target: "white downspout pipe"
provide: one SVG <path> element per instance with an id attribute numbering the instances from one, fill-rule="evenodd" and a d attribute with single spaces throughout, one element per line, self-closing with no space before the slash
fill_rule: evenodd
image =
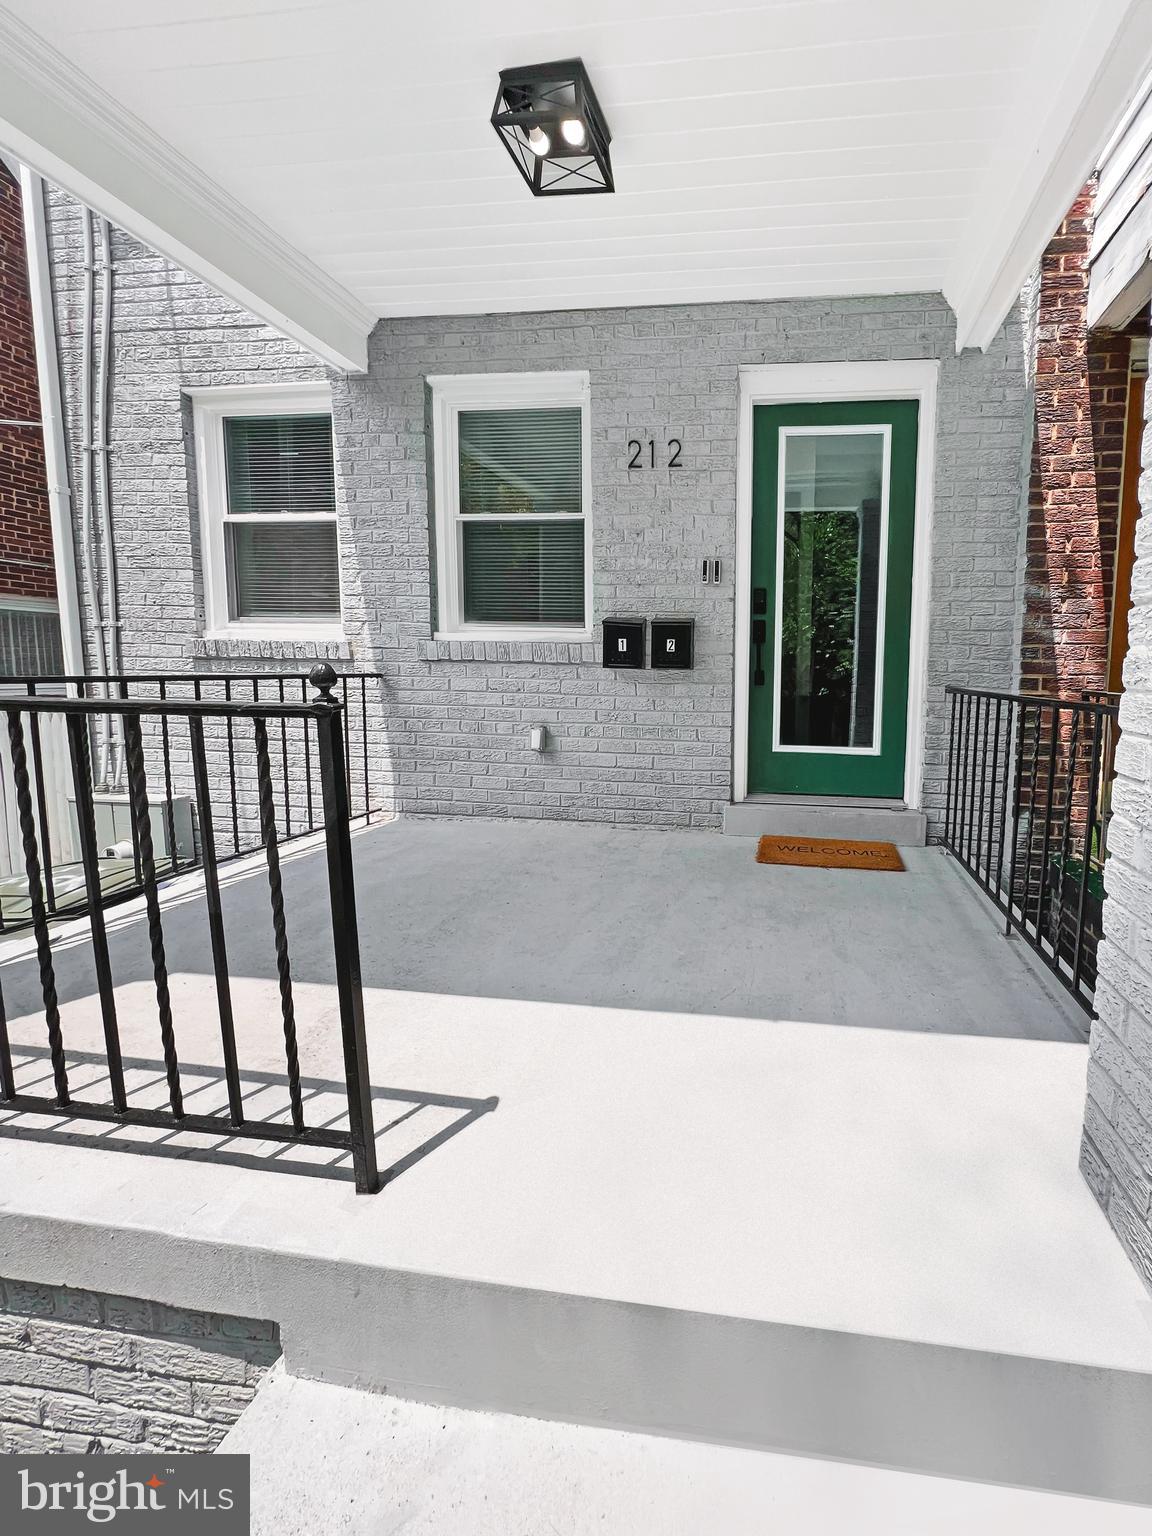
<path id="1" fill-rule="evenodd" d="M 92 211 L 83 203 L 80 208 L 81 237 L 83 260 L 80 403 L 82 420 L 81 463 L 81 547 L 86 589 L 91 607 L 93 645 L 98 678 L 107 679 L 108 665 L 100 571 L 94 547 L 95 435 L 93 416 L 93 377 L 95 316 L 94 283 L 95 261 L 92 239 Z M 96 778 L 101 788 L 108 785 L 111 767 L 111 716 L 100 716 Z M 108 696 L 109 686 L 106 680 L 97 684 L 104 697 Z"/>
<path id="2" fill-rule="evenodd" d="M 55 576 L 65 672 L 78 676 L 86 671 L 78 592 L 71 506 L 68 450 L 62 402 L 55 314 L 53 306 L 42 179 L 28 168 L 20 166 L 20 180 L 30 294 L 46 469 Z"/>
<path id="3" fill-rule="evenodd" d="M 106 610 L 101 617 L 109 673 L 118 674 L 121 670 L 120 626 L 117 575 L 112 510 L 112 480 L 110 458 L 110 428 L 109 395 L 113 337 L 112 302 L 112 263 L 110 233 L 108 219 L 97 217 L 97 228 L 101 257 L 100 339 L 96 368 L 95 411 L 93 431 L 93 464 L 98 489 L 97 504 L 99 511 L 99 557 L 104 576 L 104 595 Z M 123 770 L 122 723 L 118 718 L 109 718 L 107 778 L 114 788 L 120 789 Z"/>

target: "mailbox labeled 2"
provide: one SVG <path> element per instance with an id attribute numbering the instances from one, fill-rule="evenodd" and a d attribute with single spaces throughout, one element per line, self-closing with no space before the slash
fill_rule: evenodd
<path id="1" fill-rule="evenodd" d="M 644 668 L 646 620 L 605 619 L 603 625 L 603 666 L 618 668 Z"/>
<path id="2" fill-rule="evenodd" d="M 651 666 L 655 669 L 691 669 L 693 665 L 694 620 L 653 620 Z"/>

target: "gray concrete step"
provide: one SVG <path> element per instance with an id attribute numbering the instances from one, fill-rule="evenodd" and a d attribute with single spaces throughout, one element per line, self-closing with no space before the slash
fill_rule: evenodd
<path id="1" fill-rule="evenodd" d="M 63 1284 L 277 1322 L 288 1368 L 297 1375 L 432 1404 L 846 1460 L 1152 1503 L 1152 1337 L 1146 1292 L 1077 1170 L 1087 1056 L 1081 1012 L 999 928 L 975 884 L 937 850 L 908 849 L 902 877 L 757 865 L 752 844 L 709 834 L 467 822 L 396 822 L 357 837 L 357 884 L 382 1193 L 357 1197 L 348 1179 L 305 1176 L 304 1149 L 192 1145 L 193 1135 L 67 1122 L 55 1130 L 22 1113 L 0 1140 L 0 1245 L 10 1278 Z M 264 867 L 225 883 L 234 1005 L 251 1116 L 284 1112 L 282 1004 L 269 941 Z M 338 1115 L 343 1056 L 328 934 L 308 919 L 328 874 L 322 854 L 285 855 L 295 1000 L 313 1123 Z M 166 895 L 165 945 L 186 1089 L 201 1112 L 226 1104 L 213 976 L 206 972 L 203 908 Z M 112 937 L 121 1040 L 141 1095 L 164 1096 L 146 923 L 138 911 L 117 914 Z M 57 946 L 56 975 L 74 1090 L 101 1097 L 102 1022 L 86 950 Z M 2 975 L 18 1081 L 48 1081 L 36 953 L 26 942 Z"/>
<path id="2" fill-rule="evenodd" d="M 972 1531 L 1030 1536 L 1146 1536 L 1152 1519 L 1147 1509 L 1011 1487 L 948 1480 L 893 1470 L 482 1412 L 429 1406 L 288 1376 L 278 1368 L 219 1449 L 251 1456 L 253 1536 L 515 1536 L 635 1536 L 646 1531 L 666 1536 L 762 1536 L 767 1530 L 798 1536 L 969 1536 Z"/>
<path id="3" fill-rule="evenodd" d="M 925 846 L 928 821 L 924 813 L 902 806 L 871 802 L 844 804 L 807 800 L 753 798 L 725 807 L 723 830 L 728 835 L 748 837 L 767 835 L 888 841 L 900 846 Z"/>

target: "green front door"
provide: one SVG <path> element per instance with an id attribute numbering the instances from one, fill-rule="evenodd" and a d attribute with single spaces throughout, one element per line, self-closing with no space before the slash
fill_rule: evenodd
<path id="1" fill-rule="evenodd" d="M 910 400 L 755 407 L 753 456 L 752 617 L 748 766 L 748 793 L 901 798 L 904 794 L 918 405 Z"/>

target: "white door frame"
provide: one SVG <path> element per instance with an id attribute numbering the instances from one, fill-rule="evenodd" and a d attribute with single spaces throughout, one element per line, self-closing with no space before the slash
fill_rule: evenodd
<path id="1" fill-rule="evenodd" d="M 753 406 L 880 400 L 915 400 L 919 403 L 909 653 L 907 746 L 903 797 L 908 807 L 920 809 L 926 720 L 928 628 L 938 376 L 940 364 L 935 360 L 785 364 L 741 367 L 739 395 L 735 625 L 733 802 L 747 799 L 751 618 L 751 571 L 753 480 Z"/>

